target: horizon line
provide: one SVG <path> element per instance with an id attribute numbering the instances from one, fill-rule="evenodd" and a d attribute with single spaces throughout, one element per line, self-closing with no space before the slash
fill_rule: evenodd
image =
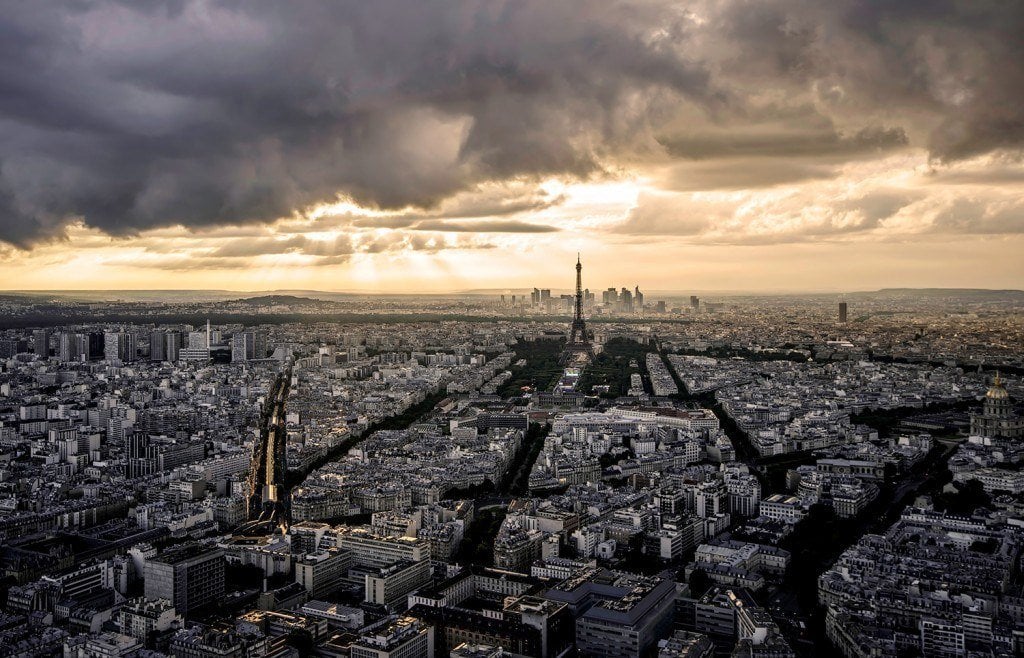
<path id="1" fill-rule="evenodd" d="M 430 296 L 453 295 L 499 295 L 533 291 L 533 286 L 518 287 L 434 290 L 427 291 L 415 290 L 347 289 L 339 290 L 304 288 L 246 289 L 218 288 L 22 288 L 0 288 L 0 294 L 29 295 L 67 293 L 82 294 L 95 293 L 170 293 L 199 292 L 233 294 L 255 294 L 264 295 L 302 293 L 365 295 L 419 295 Z M 790 288 L 744 289 L 727 288 L 717 289 L 663 289 L 653 288 L 641 291 L 647 294 L 688 294 L 765 295 L 839 294 L 854 294 L 873 293 L 892 290 L 1014 292 L 1024 292 L 1021 288 L 940 286 L 905 286 L 894 285 L 874 289 L 860 288 L 835 288 L 801 289 Z M 543 289 L 573 291 L 571 287 L 538 288 Z M 607 288 L 595 288 L 594 292 L 601 292 Z"/>

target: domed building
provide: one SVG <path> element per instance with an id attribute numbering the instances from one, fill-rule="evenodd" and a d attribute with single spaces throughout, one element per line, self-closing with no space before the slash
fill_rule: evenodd
<path id="1" fill-rule="evenodd" d="M 1010 397 L 998 372 L 985 396 L 982 413 L 971 415 L 971 434 L 976 436 L 1014 438 L 1024 438 L 1024 419 L 1016 414 L 1013 401 Z"/>

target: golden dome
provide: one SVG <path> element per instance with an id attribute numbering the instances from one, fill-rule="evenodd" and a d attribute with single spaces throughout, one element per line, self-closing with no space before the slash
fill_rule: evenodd
<path id="1" fill-rule="evenodd" d="M 1007 391 L 1003 385 L 1001 378 L 998 372 L 997 372 L 992 385 L 986 393 L 986 398 L 991 399 L 1008 399 L 1009 396 Z"/>

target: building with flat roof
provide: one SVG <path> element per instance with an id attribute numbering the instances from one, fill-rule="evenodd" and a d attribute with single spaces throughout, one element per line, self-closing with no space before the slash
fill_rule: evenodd
<path id="1" fill-rule="evenodd" d="M 335 542 L 337 547 L 351 552 L 353 565 L 372 568 L 382 568 L 403 560 L 417 561 L 430 560 L 430 544 L 428 540 L 411 537 L 395 537 L 378 533 L 366 528 L 356 527 L 337 528 Z"/>
<path id="2" fill-rule="evenodd" d="M 666 637 L 669 632 L 675 608 L 675 582 L 664 579 L 598 569 L 590 569 L 545 591 L 543 597 L 550 600 L 566 603 L 576 616 L 576 645 L 581 655 L 637 657 L 652 650 L 659 639 Z"/>
<path id="3" fill-rule="evenodd" d="M 382 605 L 391 610 L 405 609 L 407 606 L 408 594 L 429 583 L 431 575 L 431 567 L 429 559 L 416 562 L 404 560 L 366 574 L 365 587 L 365 601 L 372 604 Z"/>
<path id="4" fill-rule="evenodd" d="M 186 617 L 191 616 L 222 598 L 225 591 L 225 555 L 223 550 L 218 548 L 207 548 L 196 544 L 192 544 L 168 551 L 146 562 L 144 570 L 145 599 L 165 599 L 170 601 L 178 612 Z"/>
<path id="5" fill-rule="evenodd" d="M 295 581 L 300 584 L 315 598 L 324 596 L 333 592 L 343 586 L 346 574 L 352 563 L 352 556 L 348 551 L 336 549 L 328 549 L 307 554 L 295 562 Z"/>
<path id="6" fill-rule="evenodd" d="M 351 658 L 434 658 L 434 628 L 413 617 L 400 617 L 378 628 L 371 634 L 365 635 L 351 645 L 350 654 Z"/>

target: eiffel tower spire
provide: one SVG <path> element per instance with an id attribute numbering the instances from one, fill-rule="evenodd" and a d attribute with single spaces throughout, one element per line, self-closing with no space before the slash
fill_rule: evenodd
<path id="1" fill-rule="evenodd" d="M 562 360 L 566 362 L 579 359 L 588 359 L 593 357 L 593 350 L 583 316 L 582 266 L 579 252 L 576 267 L 576 285 L 574 305 L 574 314 L 569 339 Z"/>

